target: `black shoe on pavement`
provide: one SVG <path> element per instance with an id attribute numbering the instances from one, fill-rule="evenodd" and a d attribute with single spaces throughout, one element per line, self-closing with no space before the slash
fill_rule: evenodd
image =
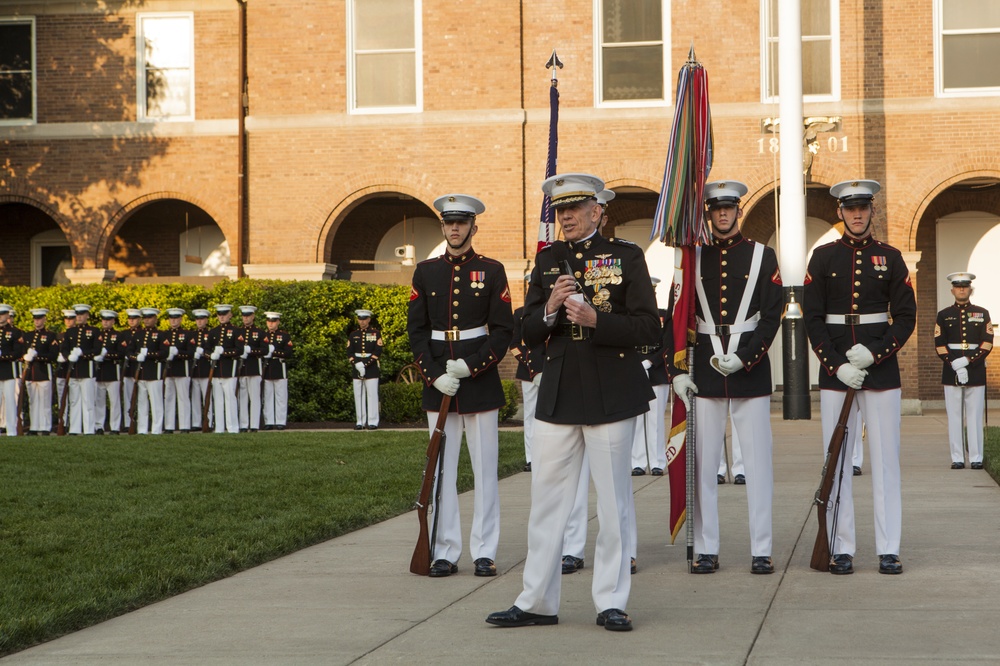
<path id="1" fill-rule="evenodd" d="M 951 469 L 963 469 L 966 467 L 965 466 L 964 462 L 953 462 L 951 465 Z"/>
<path id="2" fill-rule="evenodd" d="M 605 629 L 611 631 L 632 631 L 632 623 L 629 617 L 623 610 L 615 609 L 609 609 L 599 613 L 596 622 L 597 626 L 604 626 Z"/>
<path id="3" fill-rule="evenodd" d="M 717 481 L 719 485 L 725 484 L 726 482 L 726 478 L 723 474 L 718 474 L 717 477 Z"/>
<path id="4" fill-rule="evenodd" d="M 879 555 L 880 562 L 879 565 L 879 574 L 902 574 L 903 568 L 900 559 L 898 555 L 892 554 Z"/>
<path id="5" fill-rule="evenodd" d="M 646 473 L 645 469 L 638 467 L 634 467 L 631 473 L 632 476 L 642 476 L 646 474 Z"/>
<path id="6" fill-rule="evenodd" d="M 536 625 L 551 625 L 558 624 L 558 615 L 542 615 L 526 612 L 516 606 L 512 606 L 509 610 L 492 613 L 487 617 L 486 622 L 490 624 L 502 627 L 518 627 Z"/>
<path id="7" fill-rule="evenodd" d="M 361 424 L 357 424 L 354 426 L 354 430 L 358 431 L 364 429 L 364 426 Z"/>
<path id="8" fill-rule="evenodd" d="M 983 463 L 981 462 L 971 462 L 970 464 L 970 468 L 974 470 L 979 470 L 983 469 Z"/>
<path id="9" fill-rule="evenodd" d="M 446 577 L 451 575 L 457 573 L 458 569 L 457 565 L 443 559 L 440 559 L 433 562 L 430 568 L 429 575 L 431 577 Z"/>
<path id="10" fill-rule="evenodd" d="M 636 558 L 632 557 L 634 558 L 630 558 L 630 574 L 634 574 L 633 575 L 637 573 L 637 565 Z"/>
<path id="11" fill-rule="evenodd" d="M 859 466 L 853 466 L 853 476 L 861 476 L 862 474 L 862 468 Z"/>
<path id="12" fill-rule="evenodd" d="M 526 462 L 523 468 L 524 473 L 525 472 L 531 472 L 532 470 L 532 465 L 530 462 Z"/>
<path id="13" fill-rule="evenodd" d="M 651 475 L 654 476 L 663 476 L 664 473 L 662 468 L 656 467 L 654 467 L 651 471 Z"/>
<path id="14" fill-rule="evenodd" d="M 488 577 L 495 576 L 497 572 L 495 564 L 493 560 L 485 557 L 483 558 L 479 558 L 474 562 L 475 568 L 474 575 L 480 577 Z"/>
<path id="15" fill-rule="evenodd" d="M 710 554 L 699 554 L 691 569 L 691 573 L 702 574 L 707 574 L 714 573 L 719 567 L 718 555 Z"/>
<path id="16" fill-rule="evenodd" d="M 745 475 L 741 474 L 737 474 L 734 478 L 733 485 L 746 485 Z"/>
<path id="17" fill-rule="evenodd" d="M 584 568 L 584 559 L 575 557 L 570 555 L 564 555 L 562 559 L 562 574 L 571 574 L 576 572 L 576 571 Z"/>
<path id="18" fill-rule="evenodd" d="M 770 574 L 775 571 L 772 558 L 768 556 L 752 556 L 751 573 L 756 574 Z"/>
<path id="19" fill-rule="evenodd" d="M 846 554 L 834 554 L 831 559 L 829 571 L 835 575 L 846 575 L 854 573 L 853 564 L 853 557 Z"/>
<path id="20" fill-rule="evenodd" d="M 378 430 L 379 426 L 378 425 L 370 424 L 372 425 L 368 425 L 367 428 L 369 430 Z"/>

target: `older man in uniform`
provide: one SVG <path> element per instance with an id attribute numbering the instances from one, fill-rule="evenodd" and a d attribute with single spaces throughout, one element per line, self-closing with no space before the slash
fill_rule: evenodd
<path id="1" fill-rule="evenodd" d="M 193 309 L 192 314 L 195 321 L 196 328 L 191 334 L 195 348 L 192 358 L 190 375 L 191 427 L 191 432 L 201 432 L 202 417 L 207 394 L 210 389 L 208 385 L 212 362 L 209 357 L 211 346 L 209 340 L 210 330 L 207 325 L 210 315 L 209 311 L 205 309 Z M 208 426 L 212 426 L 211 409 L 209 409 Z"/>
<path id="2" fill-rule="evenodd" d="M 263 414 L 265 430 L 284 430 L 286 426 L 288 399 L 287 379 L 288 375 L 287 363 L 294 356 L 294 345 L 290 335 L 280 327 L 281 312 L 265 312 L 267 332 L 263 341 L 267 348 L 263 371 L 264 391 Z"/>
<path id="3" fill-rule="evenodd" d="M 844 235 L 838 240 L 815 249 L 808 266 L 805 282 L 803 306 L 809 341 L 821 364 L 819 379 L 824 450 L 834 430 L 848 387 L 858 390 L 849 417 L 853 421 L 859 408 L 866 424 L 873 486 L 876 552 L 879 558 L 879 573 L 900 574 L 903 569 L 899 556 L 902 519 L 900 461 L 901 383 L 897 355 L 915 328 L 916 304 L 907 266 L 899 250 L 873 238 L 872 222 L 877 210 L 873 199 L 881 185 L 872 179 L 840 182 L 829 190 L 838 201 L 837 215 L 844 223 Z M 845 474 L 828 507 L 832 558 L 829 571 L 835 575 L 853 574 L 853 559 L 856 548 L 852 474 Z M 853 459 L 853 438 L 846 439 L 842 451 L 845 460 Z"/>
<path id="4" fill-rule="evenodd" d="M 959 272 L 946 276 L 952 285 L 951 291 L 956 303 L 938 312 L 934 331 L 936 352 L 943 362 L 942 381 L 948 418 L 949 445 L 953 469 L 963 469 L 965 465 L 963 429 L 967 435 L 969 463 L 972 469 L 983 469 L 983 425 L 986 383 L 986 359 L 993 347 L 993 331 L 989 312 L 985 308 L 970 303 L 973 291 L 972 282 L 975 278 L 973 273 Z"/>
<path id="5" fill-rule="evenodd" d="M 655 296 L 642 250 L 631 242 L 603 238 L 597 231 L 604 213 L 595 196 L 605 188 L 602 179 L 586 174 L 560 174 L 544 181 L 542 188 L 555 211 L 566 242 L 558 241 L 537 254 L 525 306 L 523 329 L 527 344 L 549 341 L 536 410 L 538 445 L 533 454 L 532 503 L 528 527 L 528 552 L 523 575 L 523 589 L 511 609 L 491 614 L 485 621 L 498 626 L 511 627 L 557 623 L 560 600 L 563 535 L 576 497 L 585 453 L 597 493 L 597 505 L 600 527 L 596 545 L 592 591 L 598 625 L 613 631 L 631 631 L 633 623 L 625 611 L 631 587 L 630 560 L 633 543 L 630 529 L 632 493 L 631 452 L 636 416 L 646 411 L 654 395 L 635 347 L 658 339 L 659 329 Z"/>
<path id="6" fill-rule="evenodd" d="M 98 342 L 98 330 L 87 324 L 92 306 L 85 304 L 76 304 L 73 309 L 76 315 L 75 325 L 65 333 L 60 351 L 70 365 L 67 416 L 70 425 L 68 429 L 69 434 L 94 434 L 94 416 L 96 385 L 94 377 L 94 358 L 102 353 L 102 349 Z"/>
<path id="7" fill-rule="evenodd" d="M 513 326 L 510 294 L 503 264 L 477 253 L 472 247 L 477 217 L 486 207 L 476 196 L 453 194 L 436 198 L 434 205 L 441 215 L 441 228 L 447 244 L 444 255 L 418 263 L 414 273 L 408 312 L 408 331 L 413 354 L 424 380 L 423 403 L 430 429 L 434 429 L 444 394 L 452 397 L 445 425 L 446 440 L 441 471 L 445 484 L 434 492 L 441 500 L 435 507 L 437 528 L 432 550 L 431 577 L 444 577 L 455 573 L 463 548 L 456 482 L 460 446 L 464 430 L 474 472 L 475 498 L 469 545 L 477 576 L 496 576 L 495 558 L 499 539 L 498 446 L 498 411 L 506 403 L 497 366 L 509 349 Z"/>
<path id="8" fill-rule="evenodd" d="M 380 331 L 371 325 L 372 311 L 365 309 L 356 310 L 358 327 L 348 334 L 347 349 L 348 360 L 351 366 L 356 413 L 356 421 L 355 430 L 377 430 L 379 423 L 379 384 L 380 372 L 379 359 L 384 344 Z"/>
<path id="9" fill-rule="evenodd" d="M 95 433 L 103 435 L 106 417 L 108 421 L 108 433 L 118 434 L 122 423 L 122 405 L 121 396 L 122 362 L 128 335 L 113 328 L 119 315 L 116 311 L 105 309 L 100 311 L 101 329 L 98 334 L 98 343 L 102 349 L 101 354 L 94 359 L 99 362 L 96 369 L 95 414 Z"/>
<path id="10" fill-rule="evenodd" d="M 770 401 L 772 386 L 768 349 L 780 325 L 783 291 L 775 250 L 742 236 L 739 226 L 741 198 L 749 188 L 739 181 L 716 181 L 705 186 L 706 215 L 711 225 L 712 243 L 698 248 L 695 269 L 697 332 L 694 379 L 671 362 L 670 369 L 675 392 L 688 405 L 688 389 L 697 394 L 695 402 L 697 487 L 695 495 L 694 522 L 696 560 L 691 573 L 713 573 L 719 566 L 718 471 L 723 450 L 727 417 L 731 414 L 746 466 L 752 574 L 773 574 L 772 545 L 772 510 L 773 482 Z M 674 346 L 670 330 L 668 348 Z"/>
<path id="11" fill-rule="evenodd" d="M 230 323 L 232 315 L 232 305 L 226 304 L 215 305 L 216 314 L 220 324 L 210 331 L 209 342 L 213 349 L 210 357 L 217 365 L 211 389 L 214 408 L 215 433 L 238 433 L 240 427 L 239 420 L 238 401 L 236 393 L 239 363 L 244 356 L 246 346 L 243 331 Z"/>
<path id="12" fill-rule="evenodd" d="M 2 407 L 6 434 L 10 436 L 17 436 L 18 395 L 20 372 L 20 363 L 26 349 L 22 331 L 14 326 L 11 321 L 13 309 L 10 305 L 0 303 L 0 403 Z"/>

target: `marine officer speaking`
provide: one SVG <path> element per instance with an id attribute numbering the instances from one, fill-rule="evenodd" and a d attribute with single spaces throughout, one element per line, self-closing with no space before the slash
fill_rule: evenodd
<path id="1" fill-rule="evenodd" d="M 485 622 L 503 627 L 557 624 L 560 601 L 563 536 L 577 491 L 585 452 L 596 490 L 600 526 L 595 553 L 592 592 L 598 625 L 613 631 L 630 631 L 633 623 L 625 611 L 631 588 L 631 448 L 637 415 L 647 411 L 654 395 L 635 347 L 657 340 L 660 332 L 655 295 L 642 250 L 631 242 L 603 238 L 597 231 L 603 212 L 595 196 L 605 188 L 602 179 L 586 174 L 561 174 L 546 180 L 541 188 L 549 196 L 564 237 L 537 253 L 524 308 L 523 334 L 526 344 L 548 343 L 536 409 L 536 443 L 532 463 L 532 502 L 528 527 L 528 551 L 523 573 L 523 589 L 510 609 L 490 614 Z"/>
<path id="2" fill-rule="evenodd" d="M 952 284 L 951 292 L 956 303 L 938 312 L 934 331 L 936 352 L 943 362 L 942 378 L 948 422 L 949 444 L 953 469 L 963 469 L 965 465 L 965 454 L 963 442 L 963 427 L 967 434 L 969 463 L 972 469 L 983 469 L 983 425 L 986 383 L 986 359 L 993 347 L 993 331 L 989 312 L 985 308 L 970 303 L 975 274 L 964 272 L 949 274 L 946 279 Z"/>
<path id="3" fill-rule="evenodd" d="M 408 311 L 408 331 L 413 355 L 424 380 L 422 404 L 433 432 L 444 394 L 452 396 L 445 426 L 445 443 L 439 506 L 435 506 L 437 528 L 432 549 L 431 577 L 445 577 L 455 573 L 463 549 L 456 480 L 460 446 L 464 430 L 474 473 L 475 499 L 469 545 L 477 576 L 496 576 L 495 560 L 499 537 L 498 444 L 498 413 L 505 399 L 497 366 L 508 350 L 513 330 L 511 300 L 504 265 L 473 251 L 472 240 L 478 229 L 475 217 L 485 211 L 485 205 L 473 195 L 453 194 L 437 198 L 433 204 L 441 214 L 441 228 L 446 241 L 446 253 L 418 264 L 414 273 Z"/>
<path id="4" fill-rule="evenodd" d="M 849 422 L 853 422 L 859 408 L 866 424 L 873 486 L 875 537 L 880 574 L 900 574 L 903 568 L 899 556 L 902 520 L 900 462 L 901 382 L 897 354 L 915 329 L 916 301 L 907 266 L 899 250 L 873 238 L 872 222 L 877 211 L 873 198 L 881 187 L 874 179 L 839 182 L 829 190 L 838 201 L 837 216 L 845 224 L 842 238 L 815 249 L 808 265 L 804 289 L 804 319 L 810 343 L 820 362 L 819 379 L 824 453 L 837 422 L 848 386 L 857 390 Z M 853 574 L 853 559 L 856 548 L 852 474 L 844 474 L 828 508 L 829 542 L 832 555 L 829 572 L 838 575 Z M 852 461 L 854 438 L 845 439 L 841 456 Z"/>

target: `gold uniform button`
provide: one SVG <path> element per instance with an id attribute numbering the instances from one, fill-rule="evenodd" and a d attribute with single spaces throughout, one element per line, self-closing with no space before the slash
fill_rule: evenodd
<path id="1" fill-rule="evenodd" d="M 726 310 L 722 310 L 720 314 L 724 317 L 728 314 Z"/>
<path id="2" fill-rule="evenodd" d="M 853 295 L 854 298 L 858 298 L 859 297 L 859 293 L 858 292 L 854 292 Z"/>
<path id="3" fill-rule="evenodd" d="M 728 272 L 722 272 L 721 276 L 724 278 L 726 278 L 728 276 L 727 273 Z"/>
<path id="4" fill-rule="evenodd" d="M 727 260 L 726 262 L 725 260 L 721 262 L 722 267 L 723 266 L 727 266 Z"/>
<path id="5" fill-rule="evenodd" d="M 583 257 L 582 253 L 577 253 L 576 256 L 577 259 L 582 259 Z"/>
<path id="6" fill-rule="evenodd" d="M 457 313 L 453 315 L 453 319 L 458 319 L 459 315 Z"/>
<path id="7" fill-rule="evenodd" d="M 456 295 L 460 293 L 460 290 L 459 289 L 455 289 L 454 291 L 454 295 L 455 293 Z"/>
<path id="8" fill-rule="evenodd" d="M 721 300 L 722 303 L 727 303 L 727 298 L 723 297 Z"/>
<path id="9" fill-rule="evenodd" d="M 861 264 L 862 262 L 862 260 L 858 259 L 856 262 L 856 264 Z"/>
<path id="10" fill-rule="evenodd" d="M 856 286 L 860 286 L 860 281 L 855 281 L 854 284 Z"/>
<path id="11" fill-rule="evenodd" d="M 578 271 L 577 270 L 574 274 L 575 278 L 579 279 L 581 277 L 581 273 Z"/>
<path id="12" fill-rule="evenodd" d="M 457 306 L 459 305 L 459 301 L 453 301 L 453 306 Z"/>
<path id="13" fill-rule="evenodd" d="M 624 353 L 620 353 L 619 356 L 620 358 L 624 358 Z"/>
<path id="14" fill-rule="evenodd" d="M 858 269 L 854 272 L 859 275 L 861 274 L 861 270 L 859 269 Z"/>
<path id="15" fill-rule="evenodd" d="M 851 306 L 853 310 L 857 310 L 859 306 L 856 304 L 855 304 Z"/>
<path id="16" fill-rule="evenodd" d="M 723 255 L 727 255 L 728 250 L 722 250 L 721 253 Z"/>
<path id="17" fill-rule="evenodd" d="M 722 285 L 721 289 L 725 291 L 726 289 L 727 291 L 727 285 Z"/>
<path id="18" fill-rule="evenodd" d="M 454 281 L 459 282 L 460 280 L 460 279 L 457 275 L 455 278 L 454 276 Z"/>

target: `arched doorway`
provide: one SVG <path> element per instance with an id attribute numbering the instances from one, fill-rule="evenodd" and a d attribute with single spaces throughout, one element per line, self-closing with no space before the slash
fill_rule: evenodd
<path id="1" fill-rule="evenodd" d="M 67 283 L 65 270 L 72 268 L 72 253 L 69 242 L 59 225 L 45 211 L 26 203 L 6 203 L 0 205 L 0 270 L 0 284 L 6 286 L 27 285 L 38 287 Z"/>

